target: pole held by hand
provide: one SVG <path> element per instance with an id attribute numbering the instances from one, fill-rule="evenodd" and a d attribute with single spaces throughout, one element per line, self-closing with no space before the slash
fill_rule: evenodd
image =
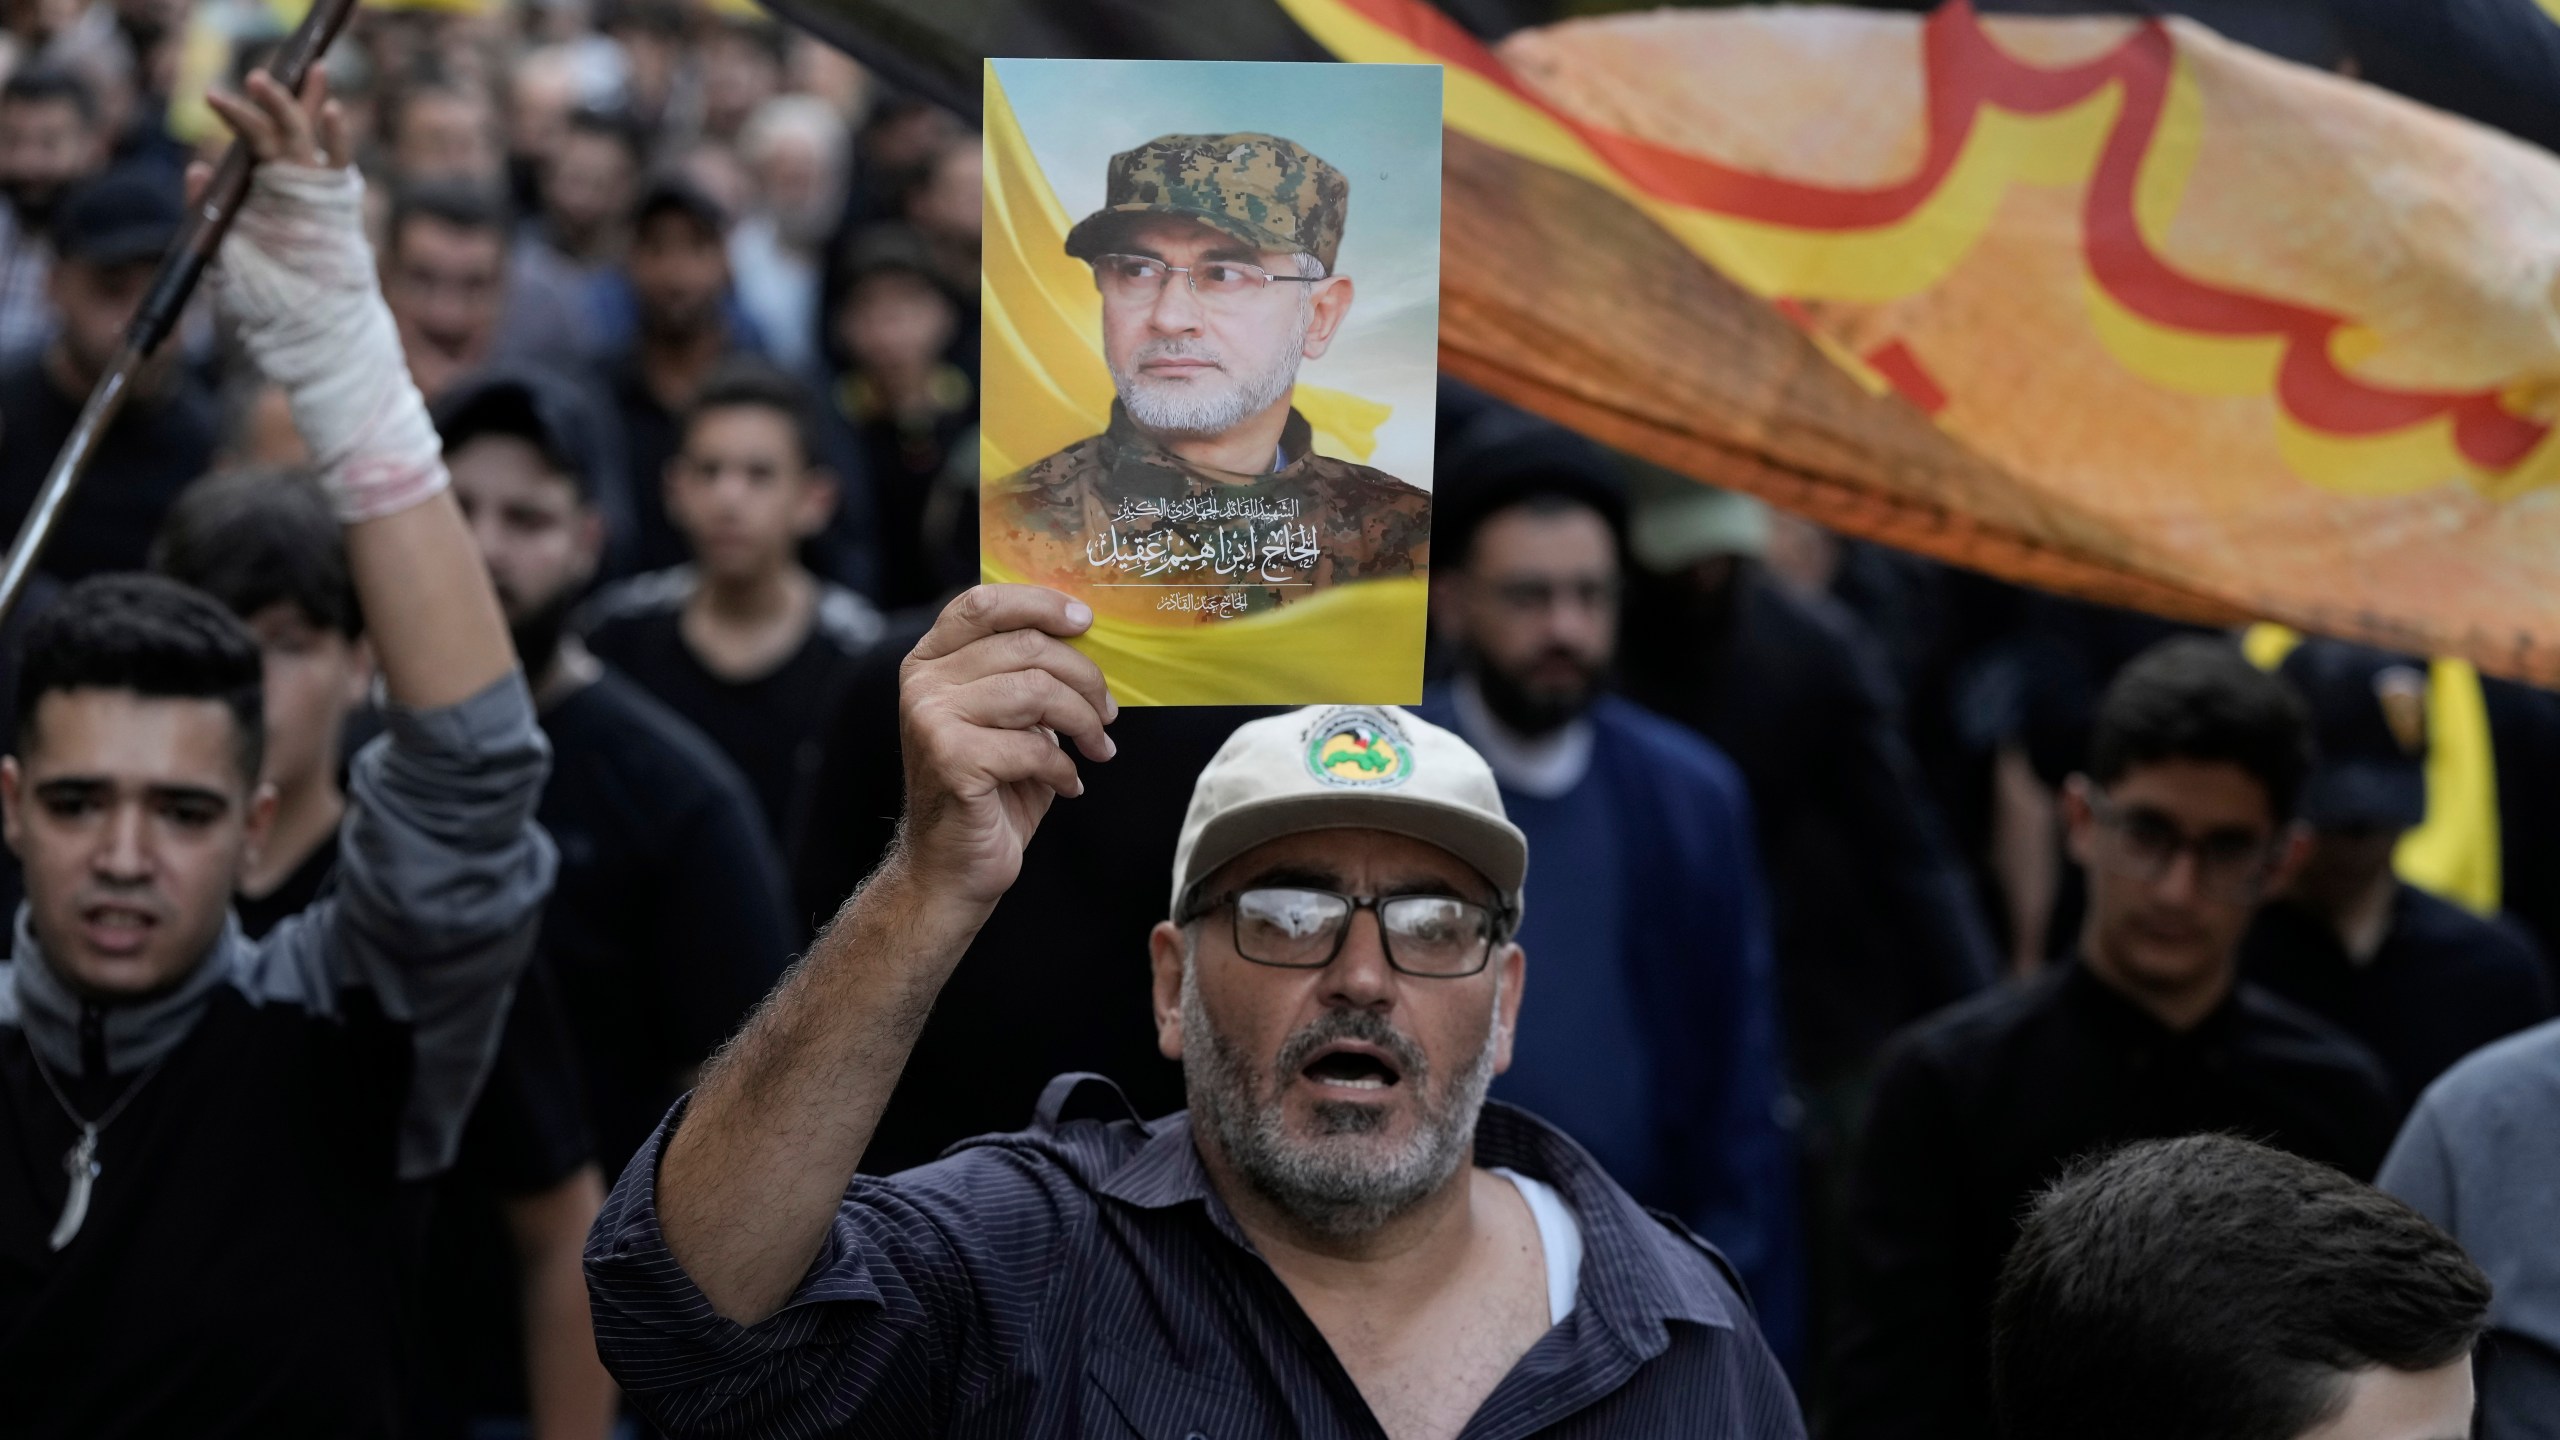
<path id="1" fill-rule="evenodd" d="M 207 266 L 218 251 L 247 192 L 254 159 L 247 143 L 234 139 L 162 263 L 105 373 L 98 380 L 54 461 L 0 567 L 0 626 L 14 611 L 67 502 L 84 477 L 96 449 L 129 395 L 147 359 L 171 333 Z M 344 27 L 358 0 L 317 0 L 266 69 L 290 93 L 299 94 L 306 77 Z"/>

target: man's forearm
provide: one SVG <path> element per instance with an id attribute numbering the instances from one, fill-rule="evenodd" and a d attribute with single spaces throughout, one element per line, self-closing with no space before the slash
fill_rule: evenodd
<path id="1" fill-rule="evenodd" d="M 657 1209 L 667 1247 L 717 1311 L 748 1325 L 774 1313 L 790 1295 L 816 1255 L 942 985 L 986 918 L 986 908 L 949 899 L 908 871 L 902 852 L 895 849 L 706 1073 L 662 1156 L 656 1184 Z"/>
<path id="2" fill-rule="evenodd" d="M 392 700 L 415 709 L 454 705 L 483 691 L 516 664 L 513 647 L 477 548 L 450 493 L 440 493 L 407 509 L 350 524 L 345 532 L 350 568 L 365 614 L 367 631 Z"/>

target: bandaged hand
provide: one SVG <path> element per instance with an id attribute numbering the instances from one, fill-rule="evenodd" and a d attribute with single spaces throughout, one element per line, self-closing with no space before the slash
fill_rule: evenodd
<path id="1" fill-rule="evenodd" d="M 250 76 L 247 101 L 213 94 L 210 104 L 259 157 L 246 199 L 211 271 L 217 305 L 262 374 L 283 388 L 322 485 L 343 522 L 352 523 L 396 513 L 429 500 L 449 485 L 436 432 L 410 375 L 363 230 L 362 181 L 350 165 L 346 123 L 315 70 L 299 103 L 263 71 Z M 200 194 L 207 174 L 200 166 L 189 177 L 191 195 Z"/>

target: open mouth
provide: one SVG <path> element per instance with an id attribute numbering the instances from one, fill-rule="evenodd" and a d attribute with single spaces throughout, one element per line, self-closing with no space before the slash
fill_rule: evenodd
<path id="1" fill-rule="evenodd" d="M 81 918 L 85 937 L 94 949 L 109 954 L 129 953 L 140 948 L 156 927 L 157 917 L 140 909 L 120 905 L 102 904 L 83 908 Z"/>
<path id="2" fill-rule="evenodd" d="M 1355 1045 L 1337 1045 L 1321 1051 L 1301 1069 L 1300 1074 L 1317 1086 L 1350 1091 L 1383 1092 L 1401 1083 L 1402 1071 L 1389 1057 L 1375 1050 Z"/>

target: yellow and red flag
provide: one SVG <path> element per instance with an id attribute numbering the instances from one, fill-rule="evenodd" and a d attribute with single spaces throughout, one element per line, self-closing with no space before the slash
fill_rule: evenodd
<path id="1" fill-rule="evenodd" d="M 1438 63 L 1446 73 L 1442 361 L 1449 372 L 1627 451 L 1765 498 L 1834 527 L 2048 588 L 2209 622 L 2264 618 L 2549 682 L 2560 674 L 2560 172 L 2553 153 L 2353 80 L 2273 60 L 2181 20 L 1981 16 L 1960 2 L 1923 16 L 1808 8 L 1654 12 L 1533 28 L 1488 45 L 1421 0 L 1191 0 L 1179 5 L 996 4 L 918 40 L 919 11 L 828 0 L 830 33 L 862 42 L 866 14 L 895 9 L 902 64 L 929 72 L 977 53 L 1111 53 Z"/>

